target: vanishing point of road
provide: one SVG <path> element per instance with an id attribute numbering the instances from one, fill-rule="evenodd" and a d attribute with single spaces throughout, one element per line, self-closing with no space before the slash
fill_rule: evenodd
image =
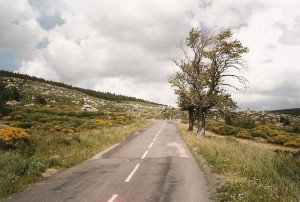
<path id="1" fill-rule="evenodd" d="M 55 175 L 44 181 L 36 185 L 32 188 L 16 196 L 8 201 L 19 202 L 61 202 L 65 201 L 92 202 L 167 202 L 171 201 L 178 202 L 203 202 L 210 201 L 204 178 L 191 154 L 186 147 L 182 139 L 178 134 L 175 124 L 169 122 L 157 121 L 147 128 L 132 136 L 126 140 L 114 146 L 107 151 L 99 154 L 82 164 Z"/>

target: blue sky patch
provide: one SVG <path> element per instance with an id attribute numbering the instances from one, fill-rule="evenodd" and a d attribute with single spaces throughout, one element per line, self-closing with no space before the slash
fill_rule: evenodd
<path id="1" fill-rule="evenodd" d="M 53 16 L 45 16 L 37 19 L 38 23 L 39 21 L 40 26 L 46 30 L 50 30 L 54 28 L 56 27 L 54 26 L 60 26 L 64 24 L 66 22 L 62 19 L 61 19 L 59 15 L 57 14 Z"/>
<path id="2" fill-rule="evenodd" d="M 18 68 L 18 64 L 16 62 L 16 58 L 15 54 L 8 52 L 2 52 L 4 53 L 0 53 L 0 69 L 9 70 L 14 71 L 12 70 L 17 70 Z"/>

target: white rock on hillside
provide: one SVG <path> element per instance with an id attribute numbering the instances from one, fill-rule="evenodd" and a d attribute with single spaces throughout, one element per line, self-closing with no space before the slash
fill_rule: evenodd
<path id="1" fill-rule="evenodd" d="M 83 105 L 81 109 L 83 111 L 96 112 L 99 110 L 94 107 L 90 105 Z"/>

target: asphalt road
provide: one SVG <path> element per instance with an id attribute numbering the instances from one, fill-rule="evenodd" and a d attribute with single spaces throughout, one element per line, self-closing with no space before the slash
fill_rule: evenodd
<path id="1" fill-rule="evenodd" d="M 52 201 L 58 202 L 62 201 L 95 202 L 145 202 L 149 201 L 158 202 L 166 202 L 170 201 L 179 202 L 204 202 L 209 201 L 207 189 L 204 178 L 195 161 L 186 147 L 182 139 L 178 134 L 176 127 L 173 123 L 159 121 L 153 123 L 151 126 L 117 145 L 108 151 L 100 154 L 78 166 L 72 168 L 53 176 L 30 189 L 16 196 L 9 201 L 35 202 Z"/>

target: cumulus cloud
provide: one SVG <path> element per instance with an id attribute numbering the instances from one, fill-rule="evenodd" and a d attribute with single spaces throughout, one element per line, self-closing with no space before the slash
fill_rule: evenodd
<path id="1" fill-rule="evenodd" d="M 35 75 L 35 76 L 44 78 L 50 80 L 58 81 L 59 79 L 59 75 L 50 67 L 48 65 L 46 61 L 42 60 L 39 58 L 35 58 L 34 60 L 30 61 L 22 61 L 21 66 L 19 70 L 20 73 L 31 75 Z"/>
<path id="2" fill-rule="evenodd" d="M 300 62 L 296 54 L 300 52 L 299 34 L 300 30 L 299 2 L 290 0 L 286 1 L 232 0 L 227 1 L 219 0 L 167 0 L 163 1 L 153 0 L 132 0 L 128 1 L 118 0 L 93 0 L 79 1 L 55 0 L 51 1 L 43 0 L 14 0 L 8 1 L 0 0 L 0 62 L 6 58 L 10 61 L 12 57 L 18 62 L 20 72 L 57 80 L 98 90 L 124 94 L 167 104 L 175 105 L 176 97 L 167 81 L 167 77 L 175 68 L 170 61 L 171 57 L 180 55 L 180 51 L 177 47 L 179 43 L 184 41 L 191 27 L 195 26 L 215 32 L 225 28 L 232 28 L 236 37 L 246 46 L 250 48 L 250 53 L 244 56 L 251 68 L 247 74 L 250 84 L 248 91 L 244 93 L 232 92 L 238 103 L 243 108 L 281 108 L 283 103 L 293 106 L 299 105 L 299 83 L 295 75 L 300 74 L 297 66 Z"/>
<path id="3" fill-rule="evenodd" d="M 300 43 L 300 37 L 299 39 L 300 33 L 300 15 L 295 18 L 295 23 L 292 29 L 286 30 L 285 26 L 283 29 L 284 31 L 282 35 L 279 39 L 279 40 L 282 44 L 293 45 L 299 45 Z"/>
<path id="4" fill-rule="evenodd" d="M 7 1 L 1 0 L 0 3 L 0 45 L 0 54 L 9 52 L 15 54 L 17 59 L 25 59 L 30 60 L 35 53 L 37 44 L 42 40 L 46 33 L 43 30 L 35 20 L 38 16 L 38 12 L 32 10 L 30 6 L 26 0 L 15 0 Z"/>

